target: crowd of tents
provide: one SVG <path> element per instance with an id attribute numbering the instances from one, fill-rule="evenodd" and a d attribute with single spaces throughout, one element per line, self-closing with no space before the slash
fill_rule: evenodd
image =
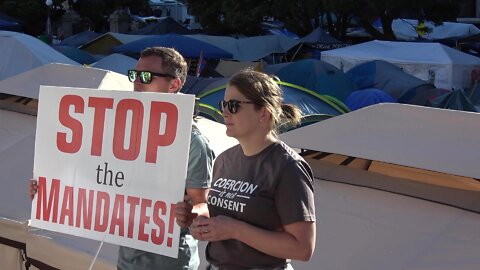
<path id="1" fill-rule="evenodd" d="M 188 34 L 169 17 L 139 30 L 124 34 L 110 32 L 102 34 L 89 31 L 82 32 L 67 38 L 58 44 L 47 45 L 32 37 L 21 33 L 5 31 L 0 32 L 3 60 L 0 66 L 0 85 L 10 85 L 17 80 L 15 76 L 23 76 L 21 81 L 29 81 L 22 72 L 38 73 L 42 73 L 42 66 L 48 64 L 65 64 L 77 67 L 104 70 L 122 74 L 133 67 L 141 51 L 148 46 L 163 46 L 176 48 L 188 61 L 190 68 L 188 79 L 182 91 L 200 97 L 200 114 L 222 123 L 222 118 L 216 106 L 229 77 L 242 68 L 252 68 L 276 76 L 285 94 L 285 101 L 294 103 L 301 109 L 307 122 L 334 116 L 377 103 L 390 102 L 472 111 L 478 111 L 480 96 L 477 82 L 480 72 L 480 58 L 435 42 L 370 41 L 354 45 L 339 41 L 318 28 L 304 38 L 294 39 L 281 35 L 270 35 L 239 38 L 198 34 Z M 474 35 L 480 32 L 474 25 L 452 24 L 453 29 L 463 29 L 462 35 Z M 43 84 L 66 85 L 62 80 L 73 77 L 66 74 Z M 400 27 L 404 21 L 396 21 L 394 29 L 407 38 L 408 29 Z M 433 31 L 430 36 L 440 38 L 445 38 L 445 32 Z M 16 95 L 16 91 L 2 90 L 4 94 Z M 449 29 L 447 24 L 442 29 Z M 460 31 L 452 31 L 458 35 Z"/>
<path id="2" fill-rule="evenodd" d="M 284 93 L 286 103 L 296 104 L 303 112 L 302 127 L 293 130 L 288 124 L 280 128 L 282 139 L 294 147 L 319 151 L 305 157 L 314 169 L 315 177 L 329 183 L 315 181 L 318 206 L 322 208 L 322 222 L 317 223 L 321 232 L 346 229 L 341 235 L 318 234 L 316 263 L 330 269 L 385 269 L 392 265 L 430 265 L 430 269 L 439 269 L 438 257 L 430 258 L 428 254 L 448 254 L 461 260 L 451 267 L 458 269 L 478 269 L 478 238 L 463 239 L 478 229 L 471 224 L 478 224 L 478 171 L 474 165 L 478 159 L 477 142 L 478 115 L 459 111 L 476 112 L 480 109 L 480 58 L 449 47 L 430 39 L 462 39 L 480 33 L 476 27 L 469 25 L 445 24 L 440 31 L 435 28 L 423 42 L 372 41 L 354 45 L 337 40 L 318 28 L 303 38 L 295 39 L 281 35 L 272 35 L 240 38 L 192 34 L 166 19 L 127 34 L 83 32 L 67 38 L 58 44 L 49 45 L 32 36 L 16 32 L 15 25 L 6 25 L 8 31 L 0 31 L 0 143 L 2 182 L 10 187 L 0 190 L 0 197 L 11 198 L 13 194 L 25 194 L 25 182 L 12 180 L 31 178 L 35 133 L 35 118 L 40 85 L 111 90 L 133 90 L 125 74 L 127 70 L 133 68 L 142 49 L 148 46 L 167 46 L 176 48 L 188 61 L 191 71 L 181 92 L 197 95 L 200 115 L 220 123 L 224 120 L 217 106 L 223 96 L 229 77 L 242 68 L 252 68 L 275 76 Z M 13 240 L 16 249 L 25 249 L 24 221 L 29 219 L 29 200 L 17 199 L 18 203 L 3 205 L 0 212 L 1 238 Z M 42 232 L 60 243 L 93 253 L 95 245 L 85 240 L 73 240 Z M 364 189 L 343 186 L 339 183 L 368 187 L 436 202 L 435 207 L 411 198 L 405 199 L 369 190 L 367 196 Z M 49 244 L 45 239 L 28 237 L 31 257 L 48 255 L 37 255 Z M 415 35 L 400 21 L 395 21 L 394 30 L 410 40 Z M 435 244 L 438 250 L 468 243 L 472 245 L 464 251 L 455 253 L 426 248 Z M 471 227 L 457 231 L 458 225 L 452 226 L 458 216 L 469 214 L 463 221 Z M 369 236 L 371 226 L 376 227 L 375 233 L 383 237 L 353 241 L 349 237 Z M 424 213 L 433 210 L 439 215 L 435 222 L 424 219 Z M 393 168 L 392 163 L 424 169 L 412 172 L 412 168 Z M 362 251 L 346 249 L 342 241 L 359 247 Z M 390 211 L 396 209 L 395 218 L 377 214 Z M 407 216 L 416 221 L 414 229 L 405 222 Z M 372 106 L 380 103 L 410 104 L 378 107 Z M 412 252 L 412 241 L 419 241 L 418 251 Z M 441 256 L 445 266 L 449 265 L 448 256 Z M 319 269 L 313 264 L 300 269 Z M 386 224 L 368 222 L 377 218 Z M 429 184 L 425 179 L 436 171 Z M 115 253 L 104 255 L 114 261 Z M 340 258 L 343 253 L 351 254 L 350 258 Z M 367 242 L 372 249 L 360 248 Z M 428 241 L 420 241 L 418 235 L 423 235 Z M 448 143 L 452 137 L 456 140 L 456 145 Z M 428 107 L 456 110 L 432 110 Z M 352 235 L 363 228 L 363 234 Z M 455 207 L 455 212 L 442 204 Z M 18 163 L 30 169 L 19 168 Z M 351 222 L 335 223 L 347 219 Z M 450 155 L 440 155 L 444 150 Z M 436 233 L 424 234 L 434 229 Z M 331 249 L 339 252 L 330 254 Z M 452 199 L 451 194 L 459 195 Z"/>

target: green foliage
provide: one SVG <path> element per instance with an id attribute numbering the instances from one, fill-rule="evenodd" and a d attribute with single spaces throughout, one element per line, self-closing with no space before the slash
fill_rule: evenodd
<path id="1" fill-rule="evenodd" d="M 423 20 L 427 19 L 437 22 L 455 19 L 459 11 L 459 0 L 332 0 L 209 0 L 186 0 L 189 7 L 190 14 L 196 16 L 206 32 L 216 34 L 239 34 L 250 35 L 262 33 L 260 23 L 266 17 L 285 22 L 286 28 L 302 36 L 306 34 L 323 22 L 331 34 L 345 40 L 347 29 L 354 21 L 365 28 L 374 38 L 392 40 L 396 39 L 391 28 L 392 21 L 397 18 L 411 18 Z M 371 23 L 380 18 L 383 28 L 383 33 L 376 30 Z"/>
<path id="2" fill-rule="evenodd" d="M 138 13 L 139 11 L 149 9 L 148 0 L 79 0 L 75 3 L 71 0 L 67 0 L 74 9 L 82 18 L 86 22 L 96 30 L 99 31 L 108 23 L 107 18 L 116 8 L 127 7 L 134 13 Z M 46 23 L 49 10 L 45 3 L 45 0 L 0 0 L 0 10 L 11 16 L 21 20 L 25 26 L 25 32 L 34 36 L 38 36 L 44 32 L 46 28 Z M 62 3 L 66 0 L 53 0 L 53 5 L 50 11 L 50 15 L 53 22 L 59 22 L 62 16 L 65 12 L 62 8 Z"/>
<path id="3" fill-rule="evenodd" d="M 25 0 L 21 1 L 15 0 L 6 0 L 0 2 L 0 10 L 13 17 L 23 22 L 25 27 L 25 31 L 37 35 L 41 34 L 45 28 L 47 15 L 47 7 L 44 0 Z"/>

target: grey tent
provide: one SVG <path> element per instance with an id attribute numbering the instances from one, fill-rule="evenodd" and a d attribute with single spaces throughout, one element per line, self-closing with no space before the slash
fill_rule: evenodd
<path id="1" fill-rule="evenodd" d="M 191 34 L 192 31 L 180 24 L 170 17 L 164 17 L 160 19 L 157 22 L 149 24 L 142 28 L 135 30 L 129 32 L 128 34 L 143 35 L 159 35 L 171 33 L 182 34 Z"/>

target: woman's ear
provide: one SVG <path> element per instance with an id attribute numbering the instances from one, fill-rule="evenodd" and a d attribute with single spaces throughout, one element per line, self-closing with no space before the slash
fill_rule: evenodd
<path id="1" fill-rule="evenodd" d="M 263 122 L 268 120 L 271 119 L 271 114 L 269 110 L 268 111 L 266 107 L 263 107 L 262 110 L 260 117 L 260 122 Z"/>

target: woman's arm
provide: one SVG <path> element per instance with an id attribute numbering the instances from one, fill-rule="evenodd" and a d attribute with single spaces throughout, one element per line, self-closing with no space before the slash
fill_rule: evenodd
<path id="1" fill-rule="evenodd" d="M 191 227 L 195 235 L 201 235 L 198 240 L 213 241 L 217 241 L 231 239 L 236 239 L 262 252 L 276 257 L 307 261 L 311 258 L 315 247 L 315 222 L 311 221 L 302 221 L 289 224 L 284 226 L 284 231 L 271 231 L 259 228 L 244 222 L 225 216 L 217 216 L 209 219 L 196 219 Z"/>

